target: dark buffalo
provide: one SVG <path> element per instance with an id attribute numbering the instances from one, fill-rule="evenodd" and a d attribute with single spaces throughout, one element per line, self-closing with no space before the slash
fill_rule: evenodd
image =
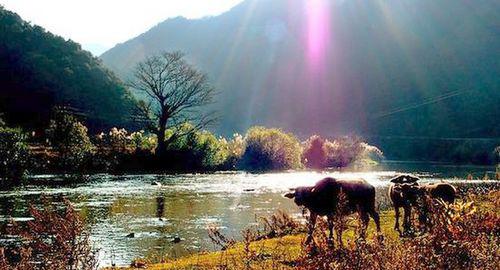
<path id="1" fill-rule="evenodd" d="M 450 184 L 446 183 L 435 183 L 437 184 L 414 185 L 406 184 L 402 184 L 400 188 L 402 190 L 403 196 L 409 198 L 413 202 L 419 202 L 415 204 L 419 210 L 419 220 L 424 230 L 430 226 L 432 222 L 429 219 L 429 208 L 431 203 L 433 203 L 432 200 L 441 200 L 447 203 L 454 203 L 455 199 L 457 195 L 457 191 L 455 187 Z"/>
<path id="2" fill-rule="evenodd" d="M 388 191 L 389 198 L 391 199 L 395 212 L 395 224 L 394 229 L 399 232 L 400 236 L 402 234 L 399 223 L 400 212 L 400 208 L 403 208 L 404 213 L 403 220 L 403 226 L 405 231 L 411 228 L 411 208 L 416 206 L 417 202 L 417 197 L 414 192 L 410 192 L 409 188 L 417 187 L 419 178 L 409 175 L 400 175 L 390 180 L 391 184 Z"/>
<path id="3" fill-rule="evenodd" d="M 397 191 L 401 191 L 402 196 L 411 202 L 413 202 L 420 198 L 427 196 L 433 199 L 439 199 L 447 203 L 454 203 L 457 196 L 457 192 L 456 188 L 452 185 L 448 183 L 437 183 L 433 184 L 426 184 L 422 185 L 414 184 L 401 184 L 395 186 Z"/>
<path id="4" fill-rule="evenodd" d="M 364 237 L 364 233 L 369 221 L 370 215 L 376 223 L 377 231 L 380 232 L 380 226 L 379 215 L 375 208 L 375 188 L 363 179 L 353 180 L 339 180 L 329 177 L 321 180 L 313 186 L 307 187 L 297 187 L 294 192 L 285 194 L 285 197 L 292 199 L 293 197 L 295 203 L 299 206 L 303 206 L 309 210 L 310 214 L 308 236 L 306 240 L 306 245 L 311 242 L 316 220 L 318 216 L 328 216 L 329 238 L 330 242 L 333 243 L 333 226 L 335 214 L 349 214 L 358 211 L 363 224 L 363 228 L 361 237 Z M 343 213 L 338 213 L 338 206 L 341 192 L 345 195 L 345 208 Z M 341 232 L 338 235 L 339 244 L 342 245 Z"/>
<path id="5" fill-rule="evenodd" d="M 417 188 L 420 192 L 420 194 L 430 195 L 429 196 L 434 199 L 440 199 L 447 203 L 454 203 L 455 200 L 457 195 L 457 191 L 455 187 L 453 185 L 446 183 L 438 183 L 434 184 L 428 184 L 420 186 Z"/>

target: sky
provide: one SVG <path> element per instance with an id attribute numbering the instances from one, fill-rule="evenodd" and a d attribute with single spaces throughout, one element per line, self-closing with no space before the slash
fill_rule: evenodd
<path id="1" fill-rule="evenodd" d="M 140 34 L 168 18 L 180 16 L 191 18 L 197 18 L 217 15 L 226 11 L 243 0 L 105 0 L 0 0 L 0 4 L 9 10 L 16 12 L 25 20 L 43 27 L 53 33 L 80 43 L 84 49 L 91 51 L 94 55 L 98 56 L 118 43 L 123 42 Z"/>

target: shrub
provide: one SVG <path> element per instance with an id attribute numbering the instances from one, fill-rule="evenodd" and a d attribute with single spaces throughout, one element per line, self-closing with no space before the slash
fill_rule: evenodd
<path id="1" fill-rule="evenodd" d="M 108 148 L 110 151 L 115 152 L 123 153 L 128 151 L 131 147 L 131 139 L 128 134 L 128 132 L 124 129 L 119 129 L 115 127 L 111 129 L 107 135 L 101 134 L 100 138 L 102 141 L 103 146 Z"/>
<path id="2" fill-rule="evenodd" d="M 255 171 L 272 170 L 296 169 L 301 167 L 301 150 L 300 143 L 294 135 L 289 133 L 285 133 L 279 129 L 271 129 L 263 127 L 251 127 L 245 136 L 246 146 L 240 165 L 242 168 Z"/>
<path id="3" fill-rule="evenodd" d="M 139 131 L 131 133 L 130 135 L 130 139 L 132 143 L 132 144 L 136 151 L 147 151 L 154 152 L 157 142 L 156 135 L 150 134 L 145 134 L 144 130 Z"/>
<path id="4" fill-rule="evenodd" d="M 143 170 L 154 167 L 152 157 L 156 144 L 156 136 L 147 134 L 143 131 L 141 131 L 130 133 L 124 129 L 119 129 L 115 127 L 111 129 L 108 133 L 101 133 L 95 137 L 96 151 L 93 160 L 93 165 L 95 169 L 108 171 L 109 170 L 132 170 Z"/>
<path id="5" fill-rule="evenodd" d="M 361 145 L 362 151 L 358 157 L 358 158 L 367 160 L 378 163 L 384 159 L 384 155 L 382 151 L 378 148 L 365 142 L 364 141 Z"/>
<path id="6" fill-rule="evenodd" d="M 304 148 L 302 157 L 304 165 L 309 168 L 326 168 L 327 154 L 325 146 L 326 141 L 318 135 L 312 135 L 304 144 Z"/>
<path id="7" fill-rule="evenodd" d="M 362 161 L 377 162 L 383 158 L 383 153 L 376 147 L 368 144 L 357 137 L 341 137 L 332 141 L 326 140 L 317 135 L 315 135 L 310 137 L 307 141 L 303 143 L 304 149 L 302 159 L 305 165 L 310 168 L 343 167 L 349 166 L 356 162 Z"/>
<path id="8" fill-rule="evenodd" d="M 167 153 L 174 165 L 178 169 L 187 170 L 191 169 L 200 170 L 210 170 L 219 169 L 226 161 L 229 155 L 228 148 L 228 142 L 222 138 L 218 138 L 213 134 L 208 131 L 193 131 L 193 126 L 190 124 L 186 124 L 180 127 L 183 131 L 177 132 L 185 135 L 175 139 L 167 147 Z M 174 133 L 174 131 L 168 129 L 166 139 L 168 140 Z"/>
<path id="9" fill-rule="evenodd" d="M 19 180 L 24 174 L 26 172 L 28 160 L 28 153 L 29 155 L 28 147 L 26 141 L 26 137 L 21 131 L 17 129 L 5 128 L 0 128 L 0 178 L 6 178 L 10 180 Z"/>
<path id="10" fill-rule="evenodd" d="M 325 146 L 327 154 L 327 163 L 328 167 L 346 167 L 356 161 L 359 157 L 363 151 L 362 141 L 357 137 L 341 137 L 336 139 L 331 142 L 327 142 Z"/>
<path id="11" fill-rule="evenodd" d="M 94 149 L 94 147 L 87 134 L 87 128 L 73 116 L 63 112 L 56 112 L 54 119 L 50 121 L 50 124 L 47 133 L 50 143 L 54 147 L 58 154 L 58 164 L 61 170 L 81 169 L 88 161 Z"/>
<path id="12" fill-rule="evenodd" d="M 226 153 L 226 158 L 224 162 L 221 167 L 221 169 L 229 170 L 233 170 L 237 168 L 238 163 L 241 159 L 245 150 L 245 145 L 246 145 L 244 137 L 239 134 L 234 134 L 232 139 L 228 140 L 224 138 L 219 139 Z"/>
<path id="13" fill-rule="evenodd" d="M 17 269 L 21 270 L 42 269 L 75 269 L 86 270 L 97 269 L 97 256 L 90 243 L 89 234 L 86 230 L 83 222 L 69 201 L 65 200 L 63 208 L 58 210 L 49 202 L 45 200 L 45 207 L 41 210 L 31 206 L 30 211 L 33 220 L 29 221 L 27 226 L 20 226 L 15 223 L 10 224 L 9 234 L 17 236 L 20 241 L 18 245 L 0 247 L 0 269 Z"/>

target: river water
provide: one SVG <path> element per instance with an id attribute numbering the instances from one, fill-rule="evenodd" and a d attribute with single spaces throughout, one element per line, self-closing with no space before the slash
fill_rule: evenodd
<path id="1" fill-rule="evenodd" d="M 430 182 L 444 180 L 461 184 L 469 173 L 481 178 L 488 171 L 492 176 L 495 168 L 481 167 L 457 167 L 440 165 L 390 163 L 365 171 L 293 172 L 254 174 L 242 172 L 230 172 L 206 174 L 150 175 L 94 175 L 86 176 L 86 181 L 68 184 L 68 178 L 63 176 L 45 175 L 31 176 L 30 185 L 0 192 L 0 224 L 4 224 L 12 218 L 20 222 L 26 221 L 29 217 L 28 210 L 29 204 L 41 205 L 40 199 L 42 195 L 57 201 L 64 197 L 69 199 L 79 211 L 89 227 L 93 244 L 99 249 L 100 266 L 119 265 L 127 265 L 135 258 L 164 254 L 170 257 L 177 257 L 215 248 L 208 238 L 207 229 L 210 225 L 220 227 L 225 234 L 237 237 L 244 228 L 256 224 L 256 217 L 270 215 L 279 209 L 301 218 L 301 210 L 281 195 L 290 188 L 305 185 L 312 185 L 323 177 L 330 176 L 341 178 L 363 178 L 377 187 L 377 200 L 382 209 L 389 205 L 385 194 L 389 179 L 400 173 L 413 173 Z M 177 236 L 183 240 L 176 244 L 171 241 Z"/>

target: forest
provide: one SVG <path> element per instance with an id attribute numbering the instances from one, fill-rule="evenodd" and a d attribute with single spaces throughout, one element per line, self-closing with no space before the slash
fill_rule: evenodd
<path id="1" fill-rule="evenodd" d="M 64 39 L 45 30 L 41 27 L 22 20 L 18 15 L 0 6 L 0 110 L 3 119 L 9 126 L 21 127 L 26 130 L 40 132 L 48 126 L 51 111 L 56 106 L 69 106 L 74 113 L 85 117 L 87 126 L 94 131 L 115 126 L 131 125 L 130 117 L 135 101 L 125 86 L 109 69 L 105 68 L 100 60 L 81 48 L 78 43 Z"/>

